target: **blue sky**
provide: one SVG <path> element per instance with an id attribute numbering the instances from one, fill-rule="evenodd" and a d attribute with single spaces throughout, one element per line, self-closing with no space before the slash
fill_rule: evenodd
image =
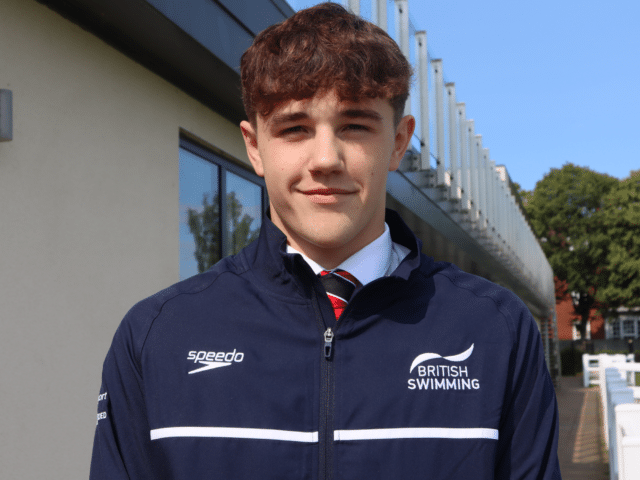
<path id="1" fill-rule="evenodd" d="M 431 58 L 442 58 L 445 80 L 456 84 L 457 101 L 466 103 L 467 117 L 475 120 L 475 131 L 483 136 L 483 145 L 489 148 L 493 160 L 506 166 L 512 179 L 528 190 L 549 171 L 569 162 L 620 178 L 626 177 L 632 169 L 640 169 L 640 0 L 611 0 L 607 2 L 568 0 L 540 0 L 533 2 L 506 0 L 409 0 L 410 21 L 414 30 L 427 30 L 429 51 Z M 321 2 L 300 0 L 288 0 L 295 10 Z M 361 0 L 361 15 L 370 19 L 371 0 Z M 393 34 L 392 0 L 388 0 L 389 22 Z"/>

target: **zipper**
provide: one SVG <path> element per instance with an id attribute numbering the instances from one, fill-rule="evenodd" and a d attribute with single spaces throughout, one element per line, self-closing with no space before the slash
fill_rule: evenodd
<path id="1" fill-rule="evenodd" d="M 334 410 L 334 377 L 333 348 L 334 334 L 332 328 L 328 327 L 323 334 L 324 344 L 322 364 L 322 371 L 323 385 L 321 391 L 321 434 L 319 439 L 320 443 L 320 472 L 319 479 L 324 480 L 333 479 L 333 434 L 334 430 L 333 426 Z"/>
<path id="2" fill-rule="evenodd" d="M 324 355 L 326 360 L 330 360 L 332 356 L 332 351 L 334 335 L 330 326 L 324 333 Z"/>
<path id="3" fill-rule="evenodd" d="M 319 332 L 322 336 L 323 342 L 320 361 L 319 436 L 319 453 L 318 476 L 319 480 L 333 479 L 333 442 L 334 430 L 333 426 L 334 406 L 334 365 L 333 361 L 335 336 L 334 331 L 336 327 L 335 322 L 332 322 L 333 327 L 327 327 L 322 314 L 321 305 L 322 301 L 314 288 L 312 292 L 313 304 L 319 328 Z"/>

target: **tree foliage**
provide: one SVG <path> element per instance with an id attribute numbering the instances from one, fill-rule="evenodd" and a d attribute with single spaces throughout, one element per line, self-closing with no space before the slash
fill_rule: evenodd
<path id="1" fill-rule="evenodd" d="M 211 202 L 206 193 L 203 197 L 203 207 L 202 212 L 189 208 L 187 222 L 195 242 L 195 250 L 194 255 L 198 265 L 198 272 L 204 272 L 220 260 L 222 254 L 221 233 L 220 204 L 218 194 L 212 195 Z M 251 227 L 254 218 L 247 214 L 242 215 L 243 206 L 236 196 L 235 192 L 229 192 L 226 198 L 227 227 L 224 231 L 227 236 L 227 248 L 230 254 L 238 253 L 242 248 L 258 237 L 259 230 Z"/>
<path id="2" fill-rule="evenodd" d="M 607 233 L 606 243 L 608 244 L 606 267 L 604 271 L 606 281 L 596 293 L 597 300 L 609 308 L 640 306 L 640 170 L 632 172 L 630 177 L 618 183 L 604 198 L 603 207 L 599 214 L 600 220 Z"/>
<path id="3" fill-rule="evenodd" d="M 533 191 L 529 191 L 522 188 L 520 184 L 516 182 L 513 182 L 513 185 L 516 191 L 517 195 L 516 200 L 519 196 L 520 203 L 525 209 L 533 195 Z"/>
<path id="4" fill-rule="evenodd" d="M 614 178 L 568 163 L 560 169 L 553 169 L 541 180 L 537 183 L 534 191 L 528 197 L 525 207 L 535 233 L 541 238 L 543 249 L 558 279 L 562 282 L 566 282 L 567 291 L 571 294 L 576 314 L 581 317 L 581 332 L 584 338 L 585 330 L 591 309 L 596 303 L 596 293 L 605 286 L 609 276 L 606 269 L 609 253 L 607 227 L 600 212 L 604 204 L 604 197 L 610 193 L 619 181 Z"/>
<path id="5" fill-rule="evenodd" d="M 229 225 L 227 230 L 229 254 L 235 254 L 240 252 L 240 250 L 256 239 L 257 239 L 260 230 L 256 228 L 252 230 L 251 227 L 253 221 L 253 217 L 247 214 L 242 215 L 243 207 L 239 200 L 235 197 L 235 192 L 232 192 L 227 195 L 227 212 Z"/>

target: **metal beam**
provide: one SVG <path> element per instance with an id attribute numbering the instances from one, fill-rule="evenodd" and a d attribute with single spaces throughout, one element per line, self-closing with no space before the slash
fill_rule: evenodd
<path id="1" fill-rule="evenodd" d="M 429 88 L 427 39 L 426 31 L 420 31 L 415 34 L 417 58 L 418 62 L 418 77 L 420 101 L 421 148 L 421 155 L 420 170 L 426 170 L 430 168 L 430 141 L 429 118 Z"/>
<path id="2" fill-rule="evenodd" d="M 396 12 L 395 16 L 396 22 L 396 33 L 398 44 L 400 49 L 410 63 L 409 29 L 409 9 L 408 0 L 395 0 L 395 4 Z M 405 105 L 405 115 L 411 115 L 411 98 L 410 94 Z"/>
<path id="3" fill-rule="evenodd" d="M 459 135 L 460 157 L 460 175 L 461 197 L 461 211 L 470 211 L 470 193 L 471 189 L 470 184 L 471 178 L 469 158 L 468 123 L 466 119 L 466 108 L 465 103 L 457 103 L 457 118 Z"/>
<path id="4" fill-rule="evenodd" d="M 372 0 L 372 11 L 377 11 L 376 24 L 386 32 L 388 31 L 387 14 L 387 4 L 386 0 Z"/>
<path id="5" fill-rule="evenodd" d="M 443 101 L 444 91 L 442 65 L 442 59 L 435 59 L 431 61 L 433 69 L 434 77 L 434 86 L 436 118 L 435 119 L 436 141 L 436 154 L 437 172 L 436 179 L 437 185 L 442 186 L 446 185 L 445 174 L 445 156 L 444 133 L 444 112 Z"/>
<path id="6" fill-rule="evenodd" d="M 449 200 L 457 201 L 461 197 L 460 192 L 461 188 L 460 183 L 460 175 L 458 157 L 458 133 L 457 124 L 458 126 L 455 89 L 455 83 L 449 82 L 446 87 L 448 106 L 448 119 L 449 161 L 448 170 L 452 180 L 449 195 Z"/>

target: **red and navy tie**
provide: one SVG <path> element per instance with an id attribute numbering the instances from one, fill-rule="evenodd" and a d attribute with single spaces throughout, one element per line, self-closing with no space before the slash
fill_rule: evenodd
<path id="1" fill-rule="evenodd" d="M 332 304 L 337 321 L 347 305 L 356 287 L 360 285 L 357 279 L 347 271 L 341 270 L 329 271 L 323 270 L 319 275 L 322 283 Z"/>

